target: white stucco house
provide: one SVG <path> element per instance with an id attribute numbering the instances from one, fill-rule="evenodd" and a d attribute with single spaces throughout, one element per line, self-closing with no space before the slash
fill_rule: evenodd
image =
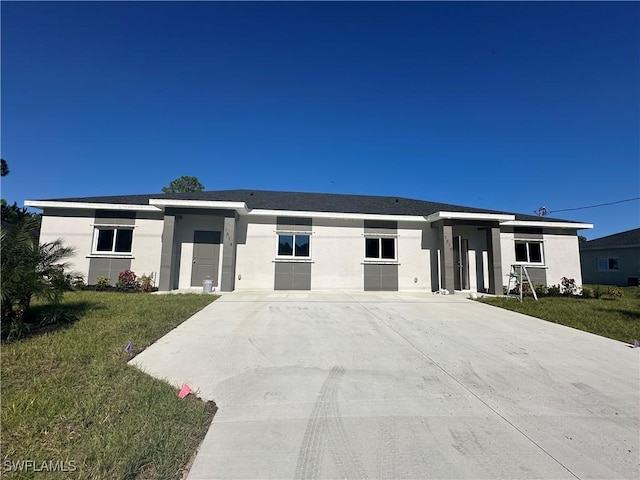
<path id="1" fill-rule="evenodd" d="M 582 283 L 577 231 L 592 228 L 591 224 L 395 197 L 241 190 L 229 190 L 180 194 L 127 195 L 26 201 L 25 206 L 43 209 L 41 243 L 59 238 L 77 250 L 71 267 L 84 275 L 90 285 L 100 276 L 107 276 L 114 284 L 121 270 L 131 269 L 138 275 L 154 273 L 159 290 L 201 288 L 205 279 L 210 278 L 218 291 L 249 290 L 434 291 L 438 290 L 501 293 L 512 264 L 529 265 L 534 284 L 558 284 L 564 275 Z"/>

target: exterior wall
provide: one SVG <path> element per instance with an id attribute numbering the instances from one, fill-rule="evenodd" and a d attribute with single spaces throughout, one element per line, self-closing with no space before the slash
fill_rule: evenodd
<path id="1" fill-rule="evenodd" d="M 628 277 L 640 277 L 640 247 L 617 248 L 596 250 L 584 250 L 580 252 L 581 258 L 581 263 L 584 283 L 591 284 L 617 285 L 622 286 L 628 285 Z M 598 270 L 597 261 L 598 257 L 611 258 L 618 258 L 618 270 L 606 271 L 602 271 Z"/>
<path id="2" fill-rule="evenodd" d="M 66 246 L 75 248 L 75 255 L 69 260 L 70 270 L 82 275 L 86 279 L 89 268 L 89 256 L 91 252 L 93 237 L 94 210 L 87 210 L 47 209 L 43 214 L 40 235 L 40 243 L 45 243 L 54 241 L 61 238 Z"/>
<path id="3" fill-rule="evenodd" d="M 534 284 L 543 283 L 548 286 L 560 284 L 562 277 L 575 278 L 577 285 L 582 285 L 582 280 L 578 247 L 578 238 L 575 232 L 569 233 L 544 233 L 540 235 L 543 243 L 544 265 L 544 273 L 531 269 L 532 280 Z M 502 285 L 507 286 L 511 265 L 516 263 L 515 256 L 515 240 L 529 238 L 534 239 L 532 235 L 509 232 L 501 232 L 500 236 L 503 267 L 502 272 Z"/>
<path id="4" fill-rule="evenodd" d="M 276 226 L 276 216 L 252 217 L 250 223 L 248 217 L 242 215 L 239 219 L 236 241 L 237 246 L 236 269 L 236 281 L 235 286 L 236 290 L 273 290 L 274 284 L 275 265 L 273 262 L 276 256 L 277 247 Z M 312 237 L 311 242 L 311 248 L 314 248 Z"/>
<path id="5" fill-rule="evenodd" d="M 315 218 L 312 225 L 311 242 L 311 290 L 329 290 L 362 291 L 364 287 L 364 221 L 355 219 L 335 219 Z M 237 248 L 236 281 L 236 290 L 273 290 L 274 286 L 275 259 L 277 250 L 276 217 L 252 217 L 240 217 Z M 430 248 L 436 248 L 436 236 L 428 226 L 413 222 L 399 222 L 397 242 L 398 262 L 398 288 L 403 291 L 431 291 Z"/>
<path id="6" fill-rule="evenodd" d="M 582 277 L 580 264 L 579 245 L 577 234 L 544 234 L 544 235 L 545 260 L 548 268 L 546 272 L 547 285 L 556 285 L 561 283 L 562 277 L 572 278 L 576 280 L 576 284 L 582 285 Z"/>
<path id="7" fill-rule="evenodd" d="M 200 230 L 223 231 L 224 227 L 224 217 L 220 216 L 206 215 L 184 215 L 176 217 L 176 230 L 175 241 L 177 245 L 176 253 L 179 261 L 179 271 L 178 288 L 183 289 L 191 288 L 191 279 L 193 256 L 193 250 L 194 230 Z M 222 270 L 222 263 L 223 255 L 221 254 L 219 260 L 217 285 L 220 285 L 220 277 Z M 160 248 L 157 249 L 158 267 L 159 269 L 160 252 Z M 160 225 L 160 233 L 162 228 Z"/>
<path id="8" fill-rule="evenodd" d="M 399 264 L 398 285 L 400 291 L 425 291 L 430 292 L 437 289 L 437 284 L 432 289 L 431 274 L 431 255 L 437 255 L 437 239 L 436 232 L 427 225 L 415 222 L 400 222 L 398 224 L 398 232 L 397 247 Z M 361 244 L 360 248 L 363 253 L 365 246 Z"/>
<path id="9" fill-rule="evenodd" d="M 331 290 L 362 291 L 364 287 L 364 224 L 363 220 L 347 219 L 314 219 L 313 232 L 311 240 L 312 258 L 314 262 L 312 266 L 312 290 Z"/>
<path id="10" fill-rule="evenodd" d="M 149 275 L 153 273 L 156 287 L 158 286 L 162 243 L 163 217 L 162 212 L 138 212 L 136 216 L 132 244 L 132 251 L 133 257 L 131 261 L 131 270 L 135 272 L 138 277 L 145 275 Z"/>

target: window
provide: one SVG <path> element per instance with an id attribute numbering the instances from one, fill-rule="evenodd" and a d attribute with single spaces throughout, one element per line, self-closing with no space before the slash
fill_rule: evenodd
<path id="1" fill-rule="evenodd" d="M 516 262 L 539 264 L 544 264 L 542 242 L 526 241 L 515 241 L 515 252 Z"/>
<path id="2" fill-rule="evenodd" d="M 383 238 L 365 238 L 365 259 L 372 259 L 395 260 L 396 258 L 395 243 L 395 238 L 381 237 Z"/>
<path id="3" fill-rule="evenodd" d="M 100 227 L 95 229 L 94 240 L 95 252 L 106 253 L 131 253 L 132 249 L 133 228 L 120 228 Z"/>
<path id="4" fill-rule="evenodd" d="M 606 257 L 598 257 L 597 260 L 598 271 L 616 271 L 619 269 L 618 264 L 618 258 Z"/>
<path id="5" fill-rule="evenodd" d="M 306 234 L 280 234 L 278 237 L 278 256 L 285 256 L 306 257 L 310 257 L 310 235 Z"/>

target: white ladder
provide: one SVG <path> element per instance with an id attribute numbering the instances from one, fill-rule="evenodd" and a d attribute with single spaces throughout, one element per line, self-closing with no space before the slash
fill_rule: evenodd
<path id="1" fill-rule="evenodd" d="M 536 301 L 538 300 L 537 295 L 535 291 L 535 287 L 531 281 L 529 274 L 525 265 L 516 264 L 512 264 L 507 287 L 507 296 L 513 296 L 509 293 L 512 289 L 511 284 L 513 279 L 513 288 L 518 287 L 519 293 L 519 299 L 521 303 L 523 300 L 523 296 L 524 284 L 528 283 L 531 291 Z"/>

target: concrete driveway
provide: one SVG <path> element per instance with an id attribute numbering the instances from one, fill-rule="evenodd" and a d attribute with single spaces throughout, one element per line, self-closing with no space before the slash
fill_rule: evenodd
<path id="1" fill-rule="evenodd" d="M 219 409 L 191 470 L 188 479 L 278 478 L 283 479 L 329 478 L 442 479 L 599 479 L 639 478 L 640 349 L 633 349 L 622 343 L 478 303 L 459 296 L 387 293 L 233 293 L 224 295 L 135 358 L 131 363 L 179 387 L 185 381 L 203 398 L 216 401 Z"/>

